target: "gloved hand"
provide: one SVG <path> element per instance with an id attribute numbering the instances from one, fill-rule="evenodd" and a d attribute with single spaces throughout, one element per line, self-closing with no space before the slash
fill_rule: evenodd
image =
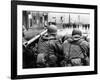
<path id="1" fill-rule="evenodd" d="M 37 63 L 45 63 L 45 57 L 44 59 L 45 55 L 42 53 L 40 54 L 38 54 L 37 57 Z"/>
<path id="2" fill-rule="evenodd" d="M 81 65 L 81 58 L 74 58 L 76 59 L 71 59 L 72 66 L 73 65 Z"/>

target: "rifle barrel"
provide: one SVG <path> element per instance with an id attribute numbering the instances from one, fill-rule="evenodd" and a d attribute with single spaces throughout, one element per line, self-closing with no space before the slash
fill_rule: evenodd
<path id="1" fill-rule="evenodd" d="M 36 40 L 41 36 L 45 34 L 47 31 L 48 30 L 44 30 L 44 31 L 40 33 L 40 34 L 34 37 L 30 40 L 25 43 L 26 45 L 23 46 L 28 46 L 29 45 Z"/>

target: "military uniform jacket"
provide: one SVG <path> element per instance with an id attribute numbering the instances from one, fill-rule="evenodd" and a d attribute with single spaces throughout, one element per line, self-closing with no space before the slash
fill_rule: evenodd
<path id="1" fill-rule="evenodd" d="M 53 55 L 59 56 L 57 55 L 62 55 L 62 47 L 60 43 L 56 38 L 57 37 L 52 36 L 44 35 L 46 36 L 42 36 L 39 40 L 38 45 L 38 54 L 42 53 L 46 55 L 55 54 Z"/>
<path id="2" fill-rule="evenodd" d="M 71 39 L 67 40 L 65 40 L 63 44 L 63 52 L 65 56 L 65 58 L 69 59 L 78 58 L 83 58 L 86 56 L 83 54 L 86 53 L 87 54 L 89 49 L 89 45 L 88 42 L 83 39 L 77 40 L 79 41 L 74 41 Z M 84 51 L 83 53 L 83 50 L 81 49 L 84 49 Z M 82 47 L 82 48 L 81 48 L 81 47 Z"/>

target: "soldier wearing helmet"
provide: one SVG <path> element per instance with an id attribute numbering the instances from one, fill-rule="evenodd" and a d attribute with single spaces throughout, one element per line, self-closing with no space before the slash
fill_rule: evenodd
<path id="1" fill-rule="evenodd" d="M 43 36 L 39 39 L 38 45 L 38 49 L 37 62 L 37 67 L 54 67 L 58 66 L 58 57 L 61 53 L 62 51 L 62 47 L 58 40 L 56 39 L 57 31 L 57 26 L 53 25 L 51 25 L 47 27 L 47 34 Z"/>
<path id="2" fill-rule="evenodd" d="M 83 39 L 82 38 L 82 32 L 78 29 L 74 29 L 72 32 L 72 36 L 66 40 L 64 42 L 62 46 L 63 47 L 63 51 L 65 58 L 63 62 L 62 61 L 63 66 L 76 66 L 89 65 L 89 56 L 88 58 L 89 50 L 89 43 Z"/>

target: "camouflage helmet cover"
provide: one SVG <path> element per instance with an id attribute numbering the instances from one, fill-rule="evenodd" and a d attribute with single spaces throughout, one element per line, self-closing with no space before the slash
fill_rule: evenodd
<path id="1" fill-rule="evenodd" d="M 74 29 L 72 32 L 72 37 L 74 35 L 78 35 L 82 36 L 82 32 L 78 29 Z"/>
<path id="2" fill-rule="evenodd" d="M 51 25 L 47 27 L 47 32 L 50 34 L 56 34 L 57 32 L 57 26 L 53 25 Z"/>

